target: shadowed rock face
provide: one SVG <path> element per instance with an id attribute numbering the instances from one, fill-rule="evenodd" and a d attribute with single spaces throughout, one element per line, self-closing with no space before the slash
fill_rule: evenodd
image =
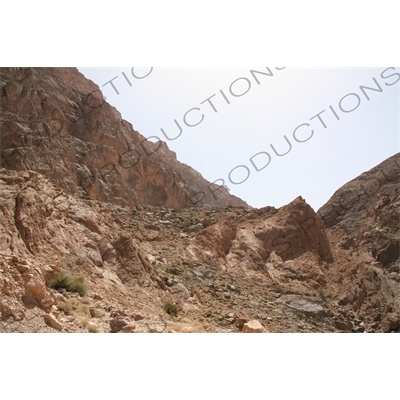
<path id="1" fill-rule="evenodd" d="M 383 331 L 400 330 L 400 310 L 398 306 L 400 302 L 400 264 L 399 260 L 400 246 L 400 152 L 351 181 L 338 190 L 327 203 L 317 212 L 327 227 L 331 242 L 335 242 L 336 260 L 332 273 L 333 283 L 337 283 L 336 294 L 339 304 L 352 304 L 355 310 L 365 310 L 369 307 L 379 311 L 375 317 L 375 325 L 380 325 Z M 342 286 L 340 290 L 338 283 Z"/>
<path id="2" fill-rule="evenodd" d="M 383 162 L 379 165 L 343 186 L 332 197 L 317 213 L 327 227 L 344 234 L 348 243 L 361 245 L 370 251 L 377 261 L 386 266 L 399 258 L 400 240 L 400 152 Z"/>
<path id="3" fill-rule="evenodd" d="M 364 222 L 365 218 L 370 210 L 379 202 L 381 208 L 390 203 L 389 197 L 386 202 L 380 199 L 391 195 L 398 188 L 400 181 L 400 152 L 380 164 L 349 182 L 335 192 L 331 198 L 318 212 L 324 223 L 328 227 L 338 226 L 348 230 L 350 234 L 356 232 Z"/>
<path id="4" fill-rule="evenodd" d="M 174 152 L 170 151 L 164 142 L 150 143 L 133 128 L 131 124 L 121 118 L 120 113 L 105 101 L 97 85 L 87 79 L 76 68 L 0 68 L 0 99 L 1 103 L 0 138 L 1 145 L 0 167 L 17 170 L 36 170 L 71 194 L 121 205 L 147 204 L 157 206 L 227 205 L 238 206 L 248 206 L 245 202 L 229 193 L 225 188 L 211 185 L 197 172 L 178 161 Z"/>

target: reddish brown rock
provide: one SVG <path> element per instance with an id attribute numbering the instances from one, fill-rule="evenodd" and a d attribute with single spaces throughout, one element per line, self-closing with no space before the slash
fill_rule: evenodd
<path id="1" fill-rule="evenodd" d="M 55 329 L 61 331 L 63 330 L 63 326 L 57 319 L 54 315 L 50 313 L 45 315 L 44 318 L 47 324 L 54 328 Z"/>
<path id="2" fill-rule="evenodd" d="M 122 317 L 116 317 L 110 321 L 110 325 L 111 333 L 117 333 L 126 329 L 129 331 L 132 330 L 128 328 L 130 324 L 130 321 Z M 135 328 L 134 323 L 133 325 L 133 331 Z"/>
<path id="3" fill-rule="evenodd" d="M 174 152 L 170 151 L 164 142 L 151 143 L 133 129 L 130 123 L 123 120 L 119 112 L 104 100 L 98 86 L 86 78 L 75 68 L 0 68 L 1 88 L 0 92 L 1 116 L 0 143 L 1 141 L 0 167 L 17 170 L 35 170 L 44 175 L 68 193 L 116 204 L 133 207 L 139 203 L 157 206 L 224 205 L 248 206 L 245 202 L 229 193 L 225 188 L 210 184 L 198 172 L 178 161 Z"/>
<path id="4" fill-rule="evenodd" d="M 239 220 L 230 218 L 214 224 L 201 231 L 193 240 L 190 248 L 204 260 L 223 265 L 223 268 L 232 273 L 253 275 L 279 281 L 290 279 L 304 280 L 307 276 L 314 280 L 317 286 L 325 283 L 324 275 L 321 270 L 323 263 L 331 261 L 332 256 L 329 242 L 321 220 L 307 203 L 300 196 L 288 205 L 278 210 L 271 208 L 264 209 L 257 213 L 251 212 Z"/>
<path id="5" fill-rule="evenodd" d="M 201 175 L 179 162 L 164 143 L 148 143 L 104 101 L 97 87 L 74 69 L 13 68 L 0 70 L 0 332 L 52 332 L 58 321 L 64 332 L 110 331 L 151 332 L 219 332 L 264 331 L 262 323 L 272 332 L 334 332 L 338 330 L 358 332 L 399 332 L 400 264 L 399 260 L 400 154 L 395 155 L 338 190 L 317 213 L 300 197 L 280 209 L 269 207 L 255 210 L 217 187 L 215 199 Z M 62 271 L 74 277 L 82 276 L 87 287 L 86 297 L 64 289 L 49 289 L 48 284 Z M 180 305 L 177 317 L 164 311 L 167 302 Z M 229 204 L 242 207 L 220 207 Z"/>
<path id="6" fill-rule="evenodd" d="M 244 324 L 242 330 L 243 333 L 261 333 L 265 332 L 264 328 L 260 322 L 256 320 L 252 320 Z"/>

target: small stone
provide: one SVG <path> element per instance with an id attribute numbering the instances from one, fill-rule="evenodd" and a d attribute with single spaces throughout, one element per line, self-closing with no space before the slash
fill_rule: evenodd
<path id="1" fill-rule="evenodd" d="M 197 232 L 203 230 L 203 228 L 204 228 L 202 223 L 197 223 L 199 224 L 193 225 L 191 226 L 189 231 L 192 232 Z"/>
<path id="2" fill-rule="evenodd" d="M 354 329 L 355 332 L 358 333 L 364 333 L 365 331 L 365 327 L 363 323 L 361 324 Z"/>
<path id="3" fill-rule="evenodd" d="M 159 229 L 159 227 L 157 225 L 153 224 L 147 224 L 143 227 L 146 229 L 158 231 Z"/>
<path id="4" fill-rule="evenodd" d="M 67 298 L 60 293 L 56 292 L 55 294 L 54 292 L 54 296 L 57 302 L 61 302 L 65 303 L 67 300 Z"/>
<path id="5" fill-rule="evenodd" d="M 25 265 L 27 264 L 18 263 L 16 266 L 17 270 L 21 273 L 23 273 L 27 271 L 28 269 L 29 271 L 29 266 Z"/>
<path id="6" fill-rule="evenodd" d="M 110 321 L 110 325 L 111 331 L 112 333 L 116 333 L 122 330 L 124 330 L 122 329 L 131 323 L 127 320 L 121 317 L 116 317 Z"/>
<path id="7" fill-rule="evenodd" d="M 102 318 L 100 317 L 104 316 L 104 312 L 95 308 L 91 307 L 89 310 L 91 317 L 96 318 Z"/>
<path id="8" fill-rule="evenodd" d="M 248 322 L 248 319 L 240 317 L 236 317 L 235 322 L 236 326 L 241 330 L 243 329 L 244 324 Z"/>
<path id="9" fill-rule="evenodd" d="M 256 320 L 252 320 L 244 324 L 242 331 L 242 332 L 247 333 L 263 333 L 264 331 L 264 329 L 260 322 Z"/>
<path id="10" fill-rule="evenodd" d="M 174 285 L 174 281 L 170 278 L 168 278 L 165 280 L 165 284 L 170 287 L 172 287 Z"/>
<path id="11" fill-rule="evenodd" d="M 47 324 L 56 329 L 60 331 L 62 331 L 63 327 L 61 323 L 58 321 L 54 315 L 50 313 L 45 315 L 44 318 Z"/>
<path id="12" fill-rule="evenodd" d="M 202 273 L 200 271 L 194 270 L 192 272 L 194 275 L 199 277 L 202 278 L 204 277 Z"/>
<path id="13" fill-rule="evenodd" d="M 60 313 L 60 312 L 57 307 L 56 305 L 52 305 L 51 308 L 51 313 L 57 318 L 59 317 Z"/>
<path id="14" fill-rule="evenodd" d="M 130 323 L 126 325 L 122 328 L 122 332 L 127 333 L 129 333 L 135 331 L 136 327 L 136 325 L 132 322 L 130 322 Z"/>
<path id="15" fill-rule="evenodd" d="M 213 221 L 212 220 L 208 218 L 204 218 L 202 224 L 204 228 L 208 228 L 207 227 L 212 225 L 213 223 Z"/>
<path id="16" fill-rule="evenodd" d="M 333 322 L 336 329 L 343 331 L 351 331 L 351 329 L 350 325 L 341 320 L 334 320 Z"/>
<path id="17" fill-rule="evenodd" d="M 134 317 L 134 321 L 140 321 L 144 319 L 145 319 L 145 317 L 139 314 L 136 314 Z"/>

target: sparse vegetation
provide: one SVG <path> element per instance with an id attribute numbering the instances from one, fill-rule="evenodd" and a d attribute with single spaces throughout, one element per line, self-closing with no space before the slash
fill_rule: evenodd
<path id="1" fill-rule="evenodd" d="M 97 325 L 89 323 L 87 326 L 87 328 L 88 332 L 93 333 L 99 333 L 99 327 L 98 329 Z"/>
<path id="2" fill-rule="evenodd" d="M 315 325 L 319 324 L 319 323 L 323 322 L 323 317 L 319 316 L 320 315 L 317 315 L 313 316 L 310 322 Z"/>
<path id="3" fill-rule="evenodd" d="M 297 315 L 295 316 L 301 320 L 305 319 L 304 318 L 304 316 L 302 312 L 298 311 L 297 311 L 293 314 Z"/>
<path id="4" fill-rule="evenodd" d="M 87 152 L 83 151 L 82 153 L 81 151 L 81 155 L 83 158 L 87 158 L 88 155 Z"/>
<path id="5" fill-rule="evenodd" d="M 323 292 L 320 292 L 319 294 L 322 301 L 325 303 L 327 302 L 327 298 Z"/>
<path id="6" fill-rule="evenodd" d="M 65 302 L 60 302 L 57 307 L 67 315 L 74 315 L 89 316 L 89 309 L 88 305 L 84 304 L 77 299 L 73 298 L 69 299 Z"/>
<path id="7" fill-rule="evenodd" d="M 371 307 L 376 310 L 380 313 L 384 312 L 383 311 L 383 310 L 379 303 L 372 301 L 371 303 Z"/>
<path id="8" fill-rule="evenodd" d="M 89 326 L 90 318 L 87 316 L 82 316 L 80 319 L 80 321 L 83 327 L 84 326 L 86 329 Z"/>
<path id="9" fill-rule="evenodd" d="M 354 325 L 352 321 L 350 320 L 347 321 L 347 325 L 348 325 L 350 329 L 353 329 Z"/>
<path id="10" fill-rule="evenodd" d="M 166 313 L 170 315 L 177 316 L 178 312 L 178 308 L 177 304 L 167 301 L 164 305 L 164 309 Z"/>
<path id="11" fill-rule="evenodd" d="M 131 214 L 132 219 L 133 218 L 136 218 L 138 214 L 137 210 L 133 210 Z"/>
<path id="12" fill-rule="evenodd" d="M 50 281 L 48 285 L 49 287 L 57 290 L 60 289 L 64 289 L 70 292 L 74 292 L 78 293 L 82 297 L 86 295 L 86 287 L 84 281 L 84 276 L 72 277 L 65 272 L 63 270 L 57 277 Z"/>
<path id="13" fill-rule="evenodd" d="M 171 267 L 167 267 L 166 269 L 166 272 L 173 275 L 178 275 L 182 272 L 181 269 L 175 266 Z"/>

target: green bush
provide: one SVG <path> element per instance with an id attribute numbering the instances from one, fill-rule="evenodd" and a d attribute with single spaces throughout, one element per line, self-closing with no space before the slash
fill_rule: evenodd
<path id="1" fill-rule="evenodd" d="M 172 315 L 177 316 L 178 312 L 178 306 L 175 304 L 168 302 L 166 302 L 164 306 L 164 311 L 170 315 Z"/>
<path id="2" fill-rule="evenodd" d="M 382 308 L 378 302 L 374 302 L 372 300 L 371 304 L 371 307 L 376 310 L 380 313 L 384 312 L 383 311 L 383 309 Z"/>
<path id="3" fill-rule="evenodd" d="M 325 303 L 327 302 L 327 298 L 325 294 L 322 292 L 319 293 L 319 294 L 322 301 Z"/>
<path id="4" fill-rule="evenodd" d="M 62 272 L 55 278 L 49 282 L 48 287 L 55 289 L 64 289 L 70 292 L 74 292 L 78 293 L 82 297 L 86 295 L 86 287 L 84 281 L 84 276 L 74 277 L 69 276 L 66 272 Z"/>

